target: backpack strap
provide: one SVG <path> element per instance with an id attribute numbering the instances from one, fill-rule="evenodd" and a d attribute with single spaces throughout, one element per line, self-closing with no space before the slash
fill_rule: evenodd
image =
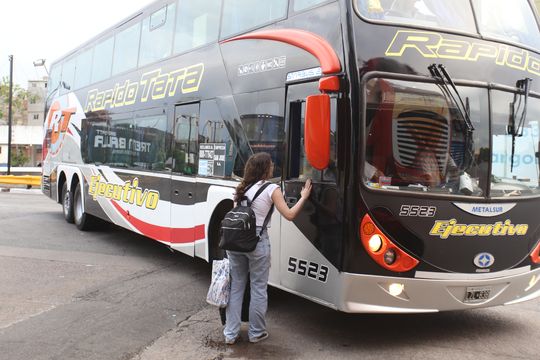
<path id="1" fill-rule="evenodd" d="M 271 184 L 270 182 L 266 182 L 266 183 L 262 185 L 251 200 L 248 205 L 251 206 L 251 202 L 252 204 L 258 196 Z"/>
<path id="2" fill-rule="evenodd" d="M 274 209 L 274 205 L 272 205 L 266 217 L 265 218 L 262 228 L 259 234 L 260 237 L 266 228 L 269 222 Z M 260 189 L 257 192 L 249 204 L 247 205 L 251 206 L 251 204 L 267 187 L 271 184 L 270 182 L 266 182 L 266 183 L 262 185 Z"/>
<path id="3" fill-rule="evenodd" d="M 255 185 L 255 183 L 252 183 L 245 188 L 244 193 L 244 194 L 240 200 L 237 204 L 238 205 L 242 205 L 240 204 L 244 201 L 246 201 L 248 207 L 249 206 L 250 208 L 252 200 L 251 202 L 246 195 L 246 194 L 249 189 Z"/>
<path id="4" fill-rule="evenodd" d="M 261 236 L 263 232 L 266 228 L 273 212 L 274 210 L 274 205 L 273 203 L 265 219 L 261 230 L 259 234 L 259 238 Z"/>

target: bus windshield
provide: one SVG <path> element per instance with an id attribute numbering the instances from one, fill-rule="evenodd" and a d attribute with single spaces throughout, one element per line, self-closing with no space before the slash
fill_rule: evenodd
<path id="1" fill-rule="evenodd" d="M 531 189 L 535 193 L 539 193 L 539 171 L 538 154 L 539 136 L 540 102 L 539 98 L 528 98 L 527 115 L 522 124 L 518 125 L 524 108 L 523 99 L 516 99 L 513 93 L 498 91 L 494 91 L 492 95 L 492 163 L 491 196 L 513 196 L 530 193 Z M 514 135 L 509 129 L 509 120 L 514 116 L 516 126 Z M 518 101 L 521 100 L 521 107 Z"/>
<path id="2" fill-rule="evenodd" d="M 368 19 L 400 24 L 413 25 L 441 29 L 441 28 L 461 31 L 476 34 L 479 30 L 481 35 L 488 37 L 522 44 L 533 48 L 540 49 L 540 41 L 539 30 L 533 10 L 527 0 L 473 0 L 474 14 L 469 0 L 442 1 L 438 0 L 356 0 L 358 10 L 362 16 Z M 475 23 L 475 15 L 478 22 L 478 31 Z"/>
<path id="3" fill-rule="evenodd" d="M 374 20 L 380 20 L 395 23 L 419 25 L 436 28 L 446 28 L 470 32 L 476 32 L 473 13 L 472 13 L 469 0 L 456 0 L 450 1 L 428 0 L 358 0 L 358 9 L 363 17 Z"/>
<path id="4" fill-rule="evenodd" d="M 538 118 L 534 109 L 539 99 L 529 98 L 529 112 L 518 133 L 510 134 L 508 125 L 510 103 L 515 102 L 514 94 L 495 90 L 491 90 L 492 104 L 492 124 L 490 129 L 488 90 L 484 88 L 458 86 L 458 90 L 463 98 L 470 116 L 471 127 L 463 117 L 462 113 L 439 85 L 435 84 L 376 78 L 368 81 L 366 85 L 366 126 L 364 180 L 368 188 L 413 191 L 483 197 L 488 196 L 488 187 L 492 197 L 498 197 L 535 195 L 540 193 L 537 155 L 538 149 Z M 522 106 L 517 116 L 524 111 Z"/>
<path id="5" fill-rule="evenodd" d="M 475 0 L 473 2 L 478 21 L 479 28 L 482 35 L 494 38 L 523 44 L 532 47 L 536 49 L 540 49 L 540 37 L 538 25 L 533 12 L 527 0 L 514 0 L 510 2 L 505 0 Z"/>

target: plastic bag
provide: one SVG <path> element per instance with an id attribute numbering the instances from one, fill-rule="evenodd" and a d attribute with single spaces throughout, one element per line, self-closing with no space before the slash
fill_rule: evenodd
<path id="1" fill-rule="evenodd" d="M 209 304 L 223 308 L 226 307 L 229 301 L 230 293 L 230 273 L 229 260 L 226 258 L 222 260 L 214 260 L 212 267 L 212 278 L 211 282 L 206 299 Z"/>

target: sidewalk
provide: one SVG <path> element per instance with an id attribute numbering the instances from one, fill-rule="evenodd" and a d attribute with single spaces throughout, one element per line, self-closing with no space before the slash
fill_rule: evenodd
<path id="1" fill-rule="evenodd" d="M 240 339 L 235 345 L 224 345 L 223 330 L 217 308 L 212 306 L 208 306 L 189 318 L 180 320 L 176 327 L 134 356 L 131 360 L 161 360 L 180 359 L 184 360 L 229 359 L 243 360 L 248 359 L 268 360 L 279 359 L 297 359 L 304 358 L 301 353 L 290 340 L 291 334 L 287 327 L 272 321 L 272 317 L 268 318 L 271 329 L 271 336 L 266 340 L 257 344 L 251 344 L 247 339 L 247 323 L 242 323 Z M 320 360 L 328 357 L 319 357 L 309 355 L 310 360 Z M 305 345 L 300 341 L 295 344 Z"/>

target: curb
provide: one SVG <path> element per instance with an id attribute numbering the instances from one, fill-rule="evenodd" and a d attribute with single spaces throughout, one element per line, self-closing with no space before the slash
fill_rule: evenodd
<path id="1" fill-rule="evenodd" d="M 0 193 L 7 193 L 26 194 L 42 194 L 42 193 L 41 189 L 31 189 L 21 188 L 11 187 L 13 188 L 7 187 L 0 187 Z"/>

